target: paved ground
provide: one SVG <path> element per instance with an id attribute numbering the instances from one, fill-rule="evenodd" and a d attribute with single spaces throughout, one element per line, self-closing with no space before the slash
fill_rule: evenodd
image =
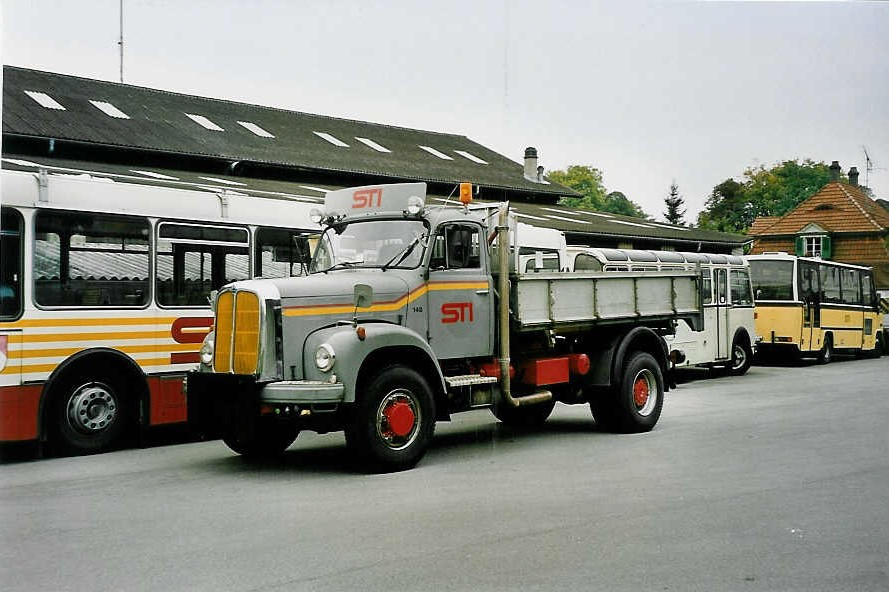
<path id="1" fill-rule="evenodd" d="M 387 590 L 743 590 L 889 590 L 889 358 L 802 367 L 754 367 L 746 377 L 710 379 L 698 372 L 669 394 L 660 425 L 651 434 L 622 436 L 598 432 L 586 408 L 559 406 L 543 432 L 519 432 L 502 426 L 487 412 L 471 412 L 438 427 L 434 447 L 414 471 L 388 475 L 365 475 L 352 472 L 340 434 L 303 434 L 280 461 L 253 465 L 230 453 L 221 442 L 172 445 L 93 456 L 0 465 L 0 588 L 6 591 L 67 590 Z"/>

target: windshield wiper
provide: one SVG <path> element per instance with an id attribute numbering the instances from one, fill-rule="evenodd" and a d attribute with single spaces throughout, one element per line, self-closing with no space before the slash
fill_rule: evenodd
<path id="1" fill-rule="evenodd" d="M 351 268 L 364 263 L 364 261 L 342 261 L 335 264 L 325 269 L 320 271 L 322 273 L 326 273 L 335 269 L 339 267 L 347 268 Z"/>
<path id="2" fill-rule="evenodd" d="M 388 260 L 386 263 L 381 266 L 381 270 L 386 270 L 391 266 L 400 264 L 403 260 L 407 258 L 416 246 L 418 244 L 422 241 L 423 235 L 418 233 L 413 240 L 401 251 Z"/>

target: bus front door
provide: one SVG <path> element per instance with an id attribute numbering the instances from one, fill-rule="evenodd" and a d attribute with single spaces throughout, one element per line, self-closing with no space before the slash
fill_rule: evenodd
<path id="1" fill-rule="evenodd" d="M 729 315 L 730 305 L 728 299 L 728 273 L 726 269 L 716 269 L 714 278 L 716 286 L 716 323 L 717 333 L 716 338 L 717 346 L 716 359 L 728 359 L 731 355 L 731 341 L 733 337 L 730 333 L 729 328 Z"/>

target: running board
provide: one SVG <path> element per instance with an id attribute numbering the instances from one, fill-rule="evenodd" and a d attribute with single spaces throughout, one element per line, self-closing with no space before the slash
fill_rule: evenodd
<path id="1" fill-rule="evenodd" d="M 445 381 L 449 389 L 452 388 L 470 386 L 495 383 L 498 381 L 497 377 L 489 376 L 485 376 L 474 374 L 464 375 L 445 377 Z"/>

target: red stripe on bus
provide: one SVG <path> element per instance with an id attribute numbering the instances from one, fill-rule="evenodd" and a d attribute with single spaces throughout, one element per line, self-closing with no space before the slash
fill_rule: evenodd
<path id="1" fill-rule="evenodd" d="M 38 419 L 42 385 L 18 385 L 12 386 L 0 387 L 0 441 L 18 441 L 35 440 L 38 436 Z"/>
<path id="2" fill-rule="evenodd" d="M 170 356 L 170 364 L 198 363 L 200 360 L 200 353 L 192 351 L 193 352 L 173 352 Z"/>

